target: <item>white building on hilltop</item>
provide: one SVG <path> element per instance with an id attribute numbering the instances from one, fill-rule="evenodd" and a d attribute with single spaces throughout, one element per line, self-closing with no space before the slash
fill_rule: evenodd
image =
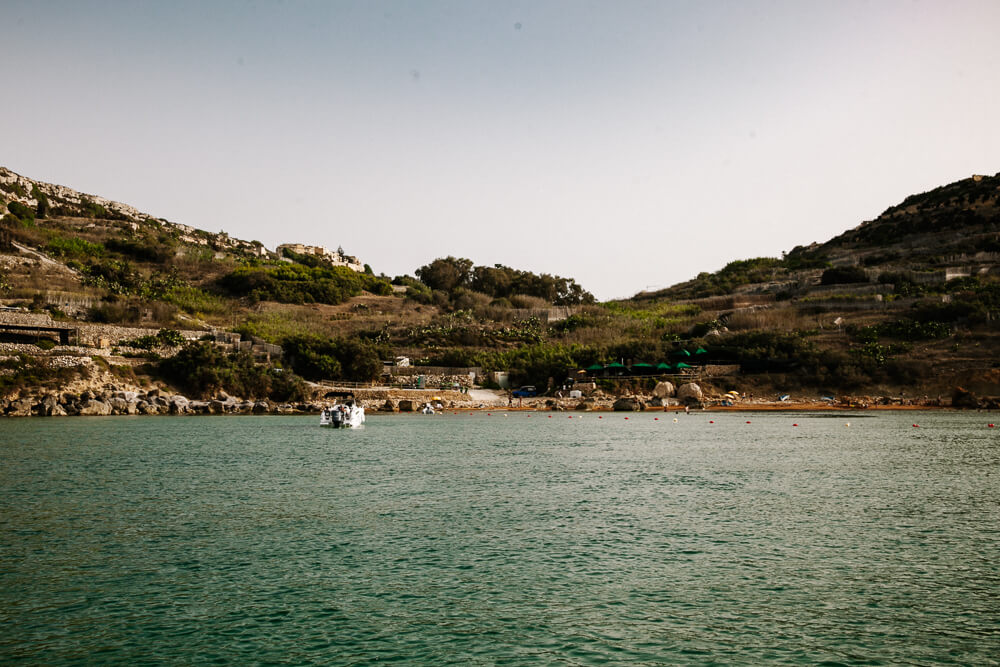
<path id="1" fill-rule="evenodd" d="M 296 254 L 314 256 L 323 258 L 333 266 L 343 266 L 358 272 L 362 272 L 364 268 L 358 257 L 346 255 L 340 246 L 335 250 L 329 250 L 321 246 L 313 246 L 295 243 L 277 245 L 276 251 L 279 256 L 284 256 L 284 251 L 287 250 Z"/>

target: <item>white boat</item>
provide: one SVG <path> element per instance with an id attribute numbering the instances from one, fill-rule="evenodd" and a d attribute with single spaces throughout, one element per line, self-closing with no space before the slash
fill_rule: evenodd
<path id="1" fill-rule="evenodd" d="M 325 427 L 340 428 L 357 428 L 363 426 L 366 420 L 364 408 L 352 402 L 345 404 L 336 404 L 330 408 L 322 410 L 321 414 L 320 425 Z"/>

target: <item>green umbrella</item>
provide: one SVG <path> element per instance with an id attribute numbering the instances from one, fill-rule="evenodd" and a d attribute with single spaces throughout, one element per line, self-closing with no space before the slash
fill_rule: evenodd
<path id="1" fill-rule="evenodd" d="M 706 349 L 700 347 L 696 350 L 695 354 L 698 355 L 703 355 L 708 353 Z"/>
<path id="2" fill-rule="evenodd" d="M 687 356 L 687 357 L 691 356 L 691 353 L 685 349 L 681 349 L 683 350 L 680 350 L 679 354 L 683 356 Z"/>
<path id="3" fill-rule="evenodd" d="M 651 369 L 653 368 L 652 364 L 646 363 L 637 363 L 632 365 L 633 370 L 637 368 L 641 369 Z"/>
<path id="4" fill-rule="evenodd" d="M 594 364 L 585 369 L 588 371 L 599 371 L 604 369 L 604 366 L 601 364 Z"/>
<path id="5" fill-rule="evenodd" d="M 691 368 L 691 366 L 683 362 L 678 362 L 675 366 L 676 370 L 677 369 Z"/>
<path id="6" fill-rule="evenodd" d="M 626 367 L 622 364 L 617 362 L 611 362 L 613 363 L 607 365 L 606 368 L 618 368 L 623 369 Z"/>
<path id="7" fill-rule="evenodd" d="M 665 371 L 670 370 L 672 370 L 672 366 L 668 363 L 662 362 L 657 365 L 657 370 Z"/>

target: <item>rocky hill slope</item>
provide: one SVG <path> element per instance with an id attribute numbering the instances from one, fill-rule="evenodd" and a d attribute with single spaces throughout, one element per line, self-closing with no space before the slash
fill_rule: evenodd
<path id="1" fill-rule="evenodd" d="M 0 202 L 7 211 L 0 224 L 0 307 L 44 314 L 59 328 L 113 327 L 69 351 L 9 330 L 0 333 L 0 346 L 12 346 L 0 364 L 0 393 L 51 384 L 70 371 L 43 373 L 45 355 L 93 357 L 147 386 L 180 387 L 197 399 L 224 389 L 240 397 L 291 400 L 303 392 L 295 379 L 367 382 L 380 376 L 383 361 L 404 357 L 419 365 L 478 369 L 480 382 L 506 372 L 515 384 L 534 384 L 553 393 L 572 379 L 593 380 L 602 391 L 617 394 L 648 391 L 667 375 L 675 382 L 697 379 L 712 397 L 731 389 L 760 396 L 865 394 L 899 402 L 909 396 L 950 397 L 958 387 L 983 395 L 1000 395 L 1000 205 L 1000 176 L 977 176 L 912 197 L 829 241 L 792 249 L 778 257 L 743 259 L 665 290 L 598 305 L 574 280 L 497 266 L 483 268 L 464 258 L 438 258 L 407 276 L 391 278 L 324 264 L 321 259 L 289 252 L 280 258 L 258 244 L 161 220 L 128 206 L 26 178 L 0 168 Z M 158 344 L 161 331 L 185 331 L 186 343 L 170 346 Z M 194 340 L 204 335 L 220 348 L 213 353 Z M 451 382 L 466 376 L 437 374 Z"/>

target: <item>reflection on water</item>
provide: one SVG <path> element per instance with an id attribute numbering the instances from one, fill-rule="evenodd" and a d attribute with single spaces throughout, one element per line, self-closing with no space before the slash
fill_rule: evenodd
<path id="1" fill-rule="evenodd" d="M 7 420 L 0 425 L 0 660 L 31 663 L 201 661 L 361 664 L 387 660 L 427 664 L 941 663 L 994 664 L 1000 652 L 1000 484 L 1000 438 L 982 415 L 938 413 L 851 415 L 714 414 L 655 420 L 653 414 L 620 415 L 464 414 L 433 417 L 372 417 L 364 431 L 320 430 L 313 418 L 266 417 Z"/>

